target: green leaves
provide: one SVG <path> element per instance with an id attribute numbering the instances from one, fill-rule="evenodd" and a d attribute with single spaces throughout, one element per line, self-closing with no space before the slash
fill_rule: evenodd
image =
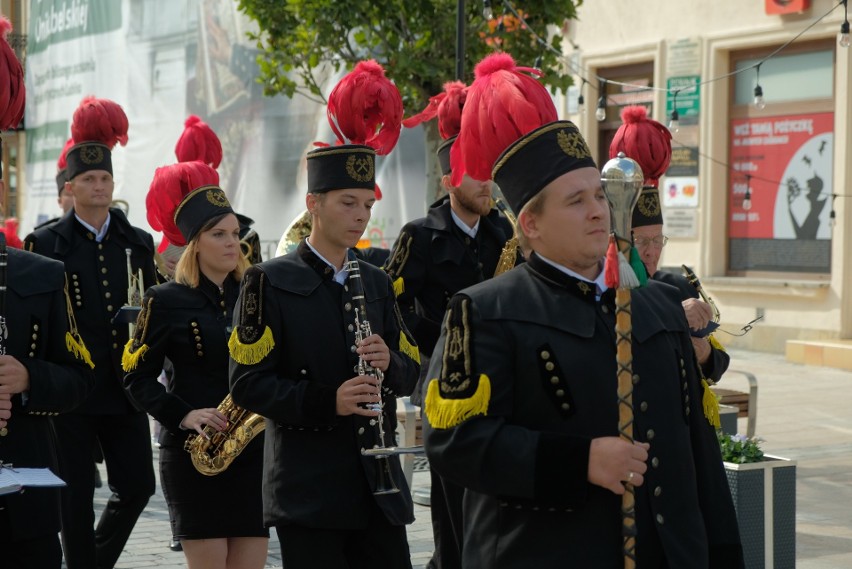
<path id="1" fill-rule="evenodd" d="M 385 67 L 387 74 L 400 89 L 406 108 L 415 113 L 425 106 L 430 96 L 440 92 L 443 83 L 455 79 L 456 13 L 459 0 L 239 0 L 239 8 L 258 23 L 261 33 L 254 38 L 264 53 L 258 59 L 261 82 L 267 95 L 282 93 L 289 97 L 299 92 L 314 97 L 322 96 L 314 75 L 315 69 L 323 64 L 351 68 L 361 59 L 374 58 Z M 521 66 L 532 66 L 537 56 L 542 56 L 545 83 L 553 92 L 564 91 L 572 84 L 570 70 L 563 59 L 539 43 L 531 31 L 541 35 L 544 42 L 558 50 L 562 43 L 562 30 L 565 19 L 576 17 L 576 8 L 583 0 L 540 0 L 511 3 L 528 24 L 528 28 L 509 12 L 502 14 L 499 1 L 493 2 L 496 17 L 490 21 L 483 20 L 481 1 L 466 0 L 465 61 L 465 82 L 472 82 L 474 64 L 497 48 L 509 52 Z"/>
<path id="2" fill-rule="evenodd" d="M 728 462 L 742 464 L 762 461 L 764 454 L 758 444 L 762 441 L 755 437 L 749 438 L 743 435 L 730 435 L 717 430 L 717 435 L 719 442 L 723 461 Z"/>

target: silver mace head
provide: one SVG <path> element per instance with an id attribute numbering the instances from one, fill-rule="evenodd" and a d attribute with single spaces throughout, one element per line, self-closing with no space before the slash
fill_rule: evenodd
<path id="1" fill-rule="evenodd" d="M 603 167 L 601 180 L 602 186 L 606 194 L 612 210 L 611 222 L 612 228 L 618 238 L 629 241 L 631 236 L 632 226 L 632 213 L 644 184 L 644 176 L 640 166 L 636 161 L 627 157 L 623 152 L 619 152 L 616 157 L 608 161 Z"/>

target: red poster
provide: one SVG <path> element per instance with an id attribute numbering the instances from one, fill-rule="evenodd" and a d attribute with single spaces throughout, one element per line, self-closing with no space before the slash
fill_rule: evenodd
<path id="1" fill-rule="evenodd" d="M 729 238 L 761 239 L 831 240 L 829 218 L 831 207 L 833 164 L 833 112 L 731 120 L 731 183 L 729 198 Z M 746 188 L 750 188 L 751 209 L 743 208 Z"/>
<path id="2" fill-rule="evenodd" d="M 810 0 L 765 0 L 765 11 L 767 15 L 784 14 L 790 14 L 802 12 L 810 7 Z"/>

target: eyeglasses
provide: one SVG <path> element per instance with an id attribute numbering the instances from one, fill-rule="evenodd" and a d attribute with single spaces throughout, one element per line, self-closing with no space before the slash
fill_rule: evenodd
<path id="1" fill-rule="evenodd" d="M 641 237 L 634 237 L 634 245 L 637 247 L 646 247 L 652 244 L 657 248 L 661 248 L 665 246 L 668 241 L 668 237 L 663 235 L 659 235 L 653 238 Z"/>

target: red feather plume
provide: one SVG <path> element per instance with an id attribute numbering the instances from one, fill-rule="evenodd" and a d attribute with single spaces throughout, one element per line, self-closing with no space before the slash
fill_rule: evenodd
<path id="1" fill-rule="evenodd" d="M 437 116 L 440 135 L 445 140 L 459 134 L 461 126 L 461 115 L 466 100 L 468 87 L 463 82 L 454 81 L 443 84 L 444 91 L 430 98 L 428 106 L 422 112 L 403 121 L 403 127 L 410 128 L 431 120 Z"/>
<path id="2" fill-rule="evenodd" d="M 506 53 L 495 53 L 484 58 L 475 68 L 475 80 L 468 90 L 466 100 L 462 114 L 460 135 L 451 150 L 452 182 L 454 186 L 459 186 L 465 173 L 477 180 L 490 180 L 493 166 L 500 154 L 517 139 L 543 125 L 558 120 L 558 114 L 549 94 L 543 85 L 529 74 L 541 75 L 540 71 L 530 68 L 516 66 L 512 57 Z"/>
<path id="3" fill-rule="evenodd" d="M 184 162 L 198 160 L 207 164 L 214 168 L 218 168 L 222 160 L 223 152 L 220 139 L 208 124 L 204 122 L 197 115 L 190 115 L 185 122 L 185 128 L 175 146 L 175 152 L 178 162 Z"/>
<path id="4" fill-rule="evenodd" d="M 74 140 L 70 137 L 66 142 L 58 158 L 57 163 L 57 171 L 63 170 L 67 168 L 67 153 L 70 148 L 74 146 Z"/>
<path id="5" fill-rule="evenodd" d="M 386 77 L 382 66 L 372 59 L 358 63 L 352 71 L 342 78 L 332 91 L 328 99 L 327 113 L 330 125 L 338 139 L 337 144 L 358 144 L 370 146 L 380 155 L 387 155 L 395 146 L 400 135 L 403 110 L 401 96 L 396 86 Z"/>
<path id="6" fill-rule="evenodd" d="M 17 218 L 13 217 L 9 217 L 4 220 L 4 227 L 0 230 L 5 236 L 7 245 L 14 248 L 21 249 L 23 245 L 22 241 L 18 235 L 18 231 L 19 223 Z"/>
<path id="7" fill-rule="evenodd" d="M 638 163 L 644 172 L 646 186 L 658 187 L 658 179 L 667 171 L 671 158 L 672 151 L 671 144 L 671 132 L 663 125 L 657 121 L 647 118 L 647 112 L 645 106 L 629 106 L 622 109 L 621 116 L 623 123 L 619 128 L 610 146 L 610 158 L 615 157 L 620 151 Z"/>
<path id="8" fill-rule="evenodd" d="M 72 137 L 75 143 L 90 142 L 94 141 L 103 143 L 111 149 L 119 142 L 122 146 L 127 145 L 129 123 L 126 115 L 121 106 L 108 99 L 99 99 L 93 96 L 86 96 L 74 112 L 71 130 Z"/>
<path id="9" fill-rule="evenodd" d="M 156 231 L 161 231 L 167 240 L 177 246 L 182 246 L 186 244 L 186 240 L 176 226 L 174 218 L 175 212 L 184 197 L 195 189 L 208 185 L 219 185 L 219 176 L 216 170 L 201 161 L 178 162 L 169 166 L 161 167 L 156 170 L 146 198 L 147 218 L 150 226 Z"/>
<path id="10" fill-rule="evenodd" d="M 12 25 L 9 20 L 4 17 L 0 17 L 0 55 L 0 130 L 12 129 L 19 125 L 23 116 L 25 104 L 25 93 L 24 76 L 21 64 L 6 38 L 7 34 L 11 31 Z"/>

